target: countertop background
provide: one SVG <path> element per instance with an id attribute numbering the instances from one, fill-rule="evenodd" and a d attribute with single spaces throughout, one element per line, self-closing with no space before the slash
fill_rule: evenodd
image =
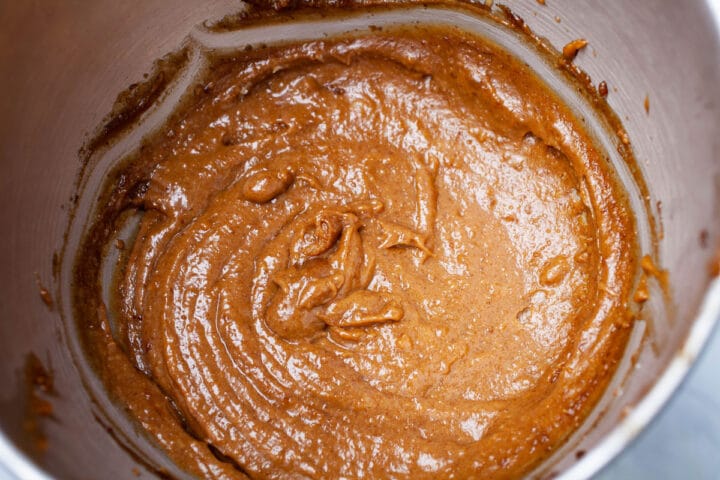
<path id="1" fill-rule="evenodd" d="M 700 358 L 679 390 L 648 428 L 617 458 L 597 476 L 594 480 L 662 480 L 666 479 L 711 480 L 720 479 L 720 326 L 716 325 L 707 345 Z"/>

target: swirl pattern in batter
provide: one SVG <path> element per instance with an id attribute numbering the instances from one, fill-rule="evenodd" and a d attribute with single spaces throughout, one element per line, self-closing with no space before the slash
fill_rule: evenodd
<path id="1" fill-rule="evenodd" d="M 245 52 L 215 69 L 199 97 L 143 149 L 114 186 L 102 229 L 132 210 L 143 212 L 140 227 L 120 273 L 113 329 L 103 313 L 87 342 L 110 389 L 177 463 L 202 476 L 269 478 L 516 478 L 539 464 L 578 427 L 603 391 L 627 340 L 627 306 L 636 266 L 634 222 L 622 190 L 602 155 L 575 116 L 526 66 L 493 44 L 456 30 L 417 27 Z M 90 311 L 101 302 L 88 293 L 79 296 Z M 90 236 L 97 245 L 110 237 Z"/>

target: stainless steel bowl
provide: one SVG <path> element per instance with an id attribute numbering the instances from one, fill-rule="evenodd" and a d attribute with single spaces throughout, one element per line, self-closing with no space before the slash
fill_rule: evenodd
<path id="1" fill-rule="evenodd" d="M 60 314 L 68 309 L 67 259 L 54 264 L 52 256 L 62 250 L 79 163 L 78 150 L 112 106 L 116 94 L 140 79 L 156 59 L 178 47 L 192 30 L 194 37 L 213 42 L 199 25 L 208 18 L 218 18 L 239 9 L 237 0 L 178 1 L 148 0 L 141 2 L 106 0 L 35 1 L 0 3 L 0 64 L 2 68 L 0 106 L 0 229 L 0 382 L 0 478 L 134 478 L 136 473 L 153 476 L 125 445 L 142 449 L 146 457 L 163 468 L 163 455 L 116 413 L 82 362 L 72 335 L 72 326 L 64 323 Z M 604 79 L 610 87 L 609 102 L 623 120 L 650 191 L 651 211 L 661 224 L 658 262 L 670 271 L 671 306 L 656 301 L 645 321 L 637 325 L 623 366 L 597 409 L 579 432 L 534 475 L 543 477 L 559 474 L 564 478 L 589 478 L 618 453 L 649 423 L 688 372 L 720 314 L 720 280 L 710 277 L 708 266 L 720 247 L 720 86 L 720 2 L 658 0 L 650 7 L 644 2 L 549 0 L 547 6 L 521 0 L 506 2 L 539 34 L 558 46 L 581 36 L 591 42 L 575 61 L 597 82 Z M 27 384 L 26 371 L 30 352 L 53 374 L 53 393 Z M 482 31 L 483 26 L 461 16 L 411 13 L 407 18 L 463 23 Z M 33 397 L 49 401 L 53 412 L 28 423 L 26 412 Z M 292 25 L 271 34 L 298 39 L 308 32 Z M 340 31 L 349 25 L 326 24 L 312 32 Z M 352 24 L 352 28 L 388 20 L 371 16 Z M 42 301 L 40 290 L 45 287 L 53 297 L 52 309 Z M 78 234 L 71 226 L 67 239 L 69 252 Z M 47 450 L 37 449 L 39 435 L 47 439 Z M 552 75 L 541 63 L 530 63 L 544 74 Z M 90 211 L 80 208 L 74 226 Z M 256 39 L 272 33 L 262 29 L 254 32 Z M 649 115 L 643 105 L 647 94 L 650 102 Z"/>

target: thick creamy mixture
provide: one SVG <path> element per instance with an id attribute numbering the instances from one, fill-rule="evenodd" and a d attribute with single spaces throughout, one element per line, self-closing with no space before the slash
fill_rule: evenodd
<path id="1" fill-rule="evenodd" d="M 115 221 L 131 210 L 144 213 L 136 239 L 126 247 L 116 301 L 108 315 L 81 273 L 78 299 L 88 313 L 88 346 L 108 387 L 179 465 L 205 477 L 298 478 L 493 478 L 516 477 L 539 464 L 577 428 L 604 389 L 625 344 L 637 252 L 631 211 L 605 160 L 571 112 L 524 65 L 496 47 L 457 31 L 425 28 L 374 33 L 359 37 L 306 43 L 246 53 L 217 67 L 197 99 L 142 150 L 116 181 L 103 218 L 88 242 L 87 257 L 110 236 Z"/>

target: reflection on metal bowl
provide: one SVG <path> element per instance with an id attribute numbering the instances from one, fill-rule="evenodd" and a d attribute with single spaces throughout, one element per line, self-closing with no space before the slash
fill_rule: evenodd
<path id="1" fill-rule="evenodd" d="M 2 146 L 0 269 L 2 292 L 0 308 L 0 374 L 4 387 L 0 393 L 0 473 L 12 478 L 131 478 L 140 473 L 181 475 L 147 439 L 133 429 L 102 393 L 102 387 L 82 363 L 72 329 L 61 318 L 68 318 L 70 263 L 60 255 L 65 244 L 70 252 L 82 233 L 82 222 L 72 223 L 65 239 L 69 211 L 82 220 L 91 208 L 81 200 L 74 211 L 79 149 L 112 106 L 116 94 L 148 72 L 154 60 L 179 47 L 189 33 L 203 39 L 202 21 L 237 11 L 238 2 L 218 0 L 203 2 L 79 2 L 23 2 L 0 6 L 0 64 L 7 73 L 2 79 L 0 142 Z M 657 303 L 630 342 L 626 363 L 594 413 L 573 438 L 540 468 L 538 476 L 560 475 L 564 478 L 589 478 L 623 449 L 650 421 L 674 391 L 700 351 L 720 312 L 720 283 L 708 270 L 720 246 L 720 137 L 716 136 L 720 121 L 720 37 L 711 4 L 661 1 L 651 9 L 631 3 L 583 4 L 557 0 L 544 5 L 533 2 L 507 2 L 536 33 L 558 47 L 575 38 L 586 38 L 590 44 L 574 61 L 596 81 L 606 81 L 609 102 L 624 123 L 651 196 L 646 202 L 659 226 L 658 262 L 670 272 L 671 309 Z M 572 104 L 572 92 L 553 80 L 553 69 L 530 55 L 511 35 L 456 12 L 409 9 L 403 18 L 369 14 L 350 21 L 328 20 L 310 29 L 292 23 L 251 33 L 269 43 L 278 38 L 307 38 L 380 23 L 413 20 L 456 23 L 490 37 L 524 58 Z M 92 198 L 103 170 L 94 164 L 80 186 Z M 43 405 L 37 418 L 28 418 L 28 404 Z M 143 451 L 143 463 L 125 444 Z"/>

